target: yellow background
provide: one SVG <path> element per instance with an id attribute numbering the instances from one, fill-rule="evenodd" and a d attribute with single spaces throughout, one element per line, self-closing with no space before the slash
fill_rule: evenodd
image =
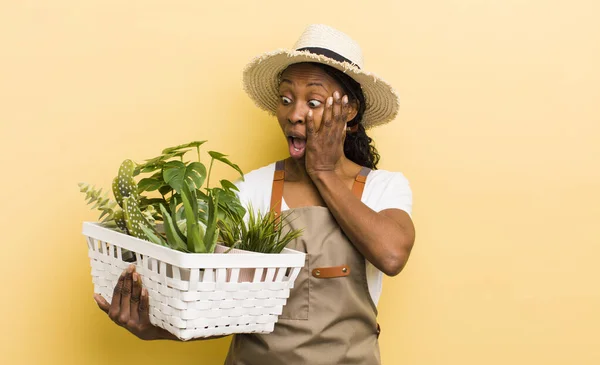
<path id="1" fill-rule="evenodd" d="M 386 278 L 380 308 L 382 358 L 385 364 L 435 365 L 440 364 L 600 364 L 600 232 L 600 50 L 599 1 L 504 0 L 287 2 L 279 1 L 175 1 L 55 0 L 51 1 L 2 1 L 0 8 L 0 68 L 1 256 L 0 364 L 221 364 L 229 339 L 191 343 L 141 342 L 113 324 L 94 304 L 85 242 L 80 233 L 81 222 L 98 218 L 86 205 L 76 183 L 84 180 L 107 188 L 123 158 L 141 160 L 158 154 L 162 148 L 196 139 L 209 139 L 208 147 L 229 154 L 246 172 L 286 155 L 285 143 L 274 120 L 253 106 L 241 88 L 241 72 L 246 62 L 260 52 L 291 46 L 307 24 L 322 21 L 351 34 L 364 48 L 367 67 L 395 85 L 403 100 L 398 120 L 371 132 L 383 157 L 380 168 L 403 171 L 413 184 L 417 240 L 410 262 L 399 278 Z M 233 171 L 218 169 L 220 177 L 235 178 Z"/>

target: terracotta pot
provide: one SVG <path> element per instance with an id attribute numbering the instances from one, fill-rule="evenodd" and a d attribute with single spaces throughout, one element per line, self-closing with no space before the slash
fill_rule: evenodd
<path id="1" fill-rule="evenodd" d="M 254 254 L 254 252 L 238 249 L 228 247 L 223 245 L 217 244 L 215 248 L 215 254 L 222 254 L 227 252 L 227 254 Z M 238 276 L 238 282 L 252 282 L 255 272 L 256 268 L 240 268 Z M 227 269 L 227 282 L 230 282 L 231 277 L 232 269 Z M 265 273 L 263 273 L 263 277 L 261 281 L 263 281 L 265 277 Z"/>

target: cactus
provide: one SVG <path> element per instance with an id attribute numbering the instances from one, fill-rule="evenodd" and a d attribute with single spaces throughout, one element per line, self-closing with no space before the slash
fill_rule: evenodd
<path id="1" fill-rule="evenodd" d="M 130 196 L 125 198 L 123 202 L 124 204 L 125 220 L 129 234 L 135 237 L 153 242 L 164 246 L 168 246 L 166 242 L 154 227 L 154 225 L 149 222 L 139 208 L 138 202 L 134 196 Z"/>
<path id="2" fill-rule="evenodd" d="M 123 209 L 119 209 L 114 213 L 113 218 L 116 224 L 120 229 L 129 234 L 129 231 L 128 231 L 124 213 Z"/>
<path id="3" fill-rule="evenodd" d="M 140 198 L 137 189 L 137 184 L 134 178 L 134 173 L 136 166 L 134 162 L 128 159 L 124 161 L 119 168 L 118 175 L 113 181 L 112 187 L 115 198 L 120 206 L 124 209 L 124 199 L 130 196 L 134 197 L 136 201 Z"/>
<path id="4" fill-rule="evenodd" d="M 112 182 L 112 190 L 116 201 L 121 208 L 123 208 L 123 197 L 119 189 L 119 178 L 117 177 L 115 177 Z"/>

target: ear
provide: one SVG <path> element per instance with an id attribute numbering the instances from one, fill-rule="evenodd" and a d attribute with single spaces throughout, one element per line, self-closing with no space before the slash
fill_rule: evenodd
<path id="1" fill-rule="evenodd" d="M 349 108 L 346 123 L 354 119 L 358 113 L 358 101 L 354 100 L 349 103 Z"/>

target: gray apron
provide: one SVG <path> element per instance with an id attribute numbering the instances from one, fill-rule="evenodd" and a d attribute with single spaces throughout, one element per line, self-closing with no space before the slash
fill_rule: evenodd
<path id="1" fill-rule="evenodd" d="M 272 334 L 238 334 L 233 337 L 225 365 L 267 365 L 290 364 L 330 365 L 334 364 L 353 365 L 380 365 L 380 358 L 378 341 L 379 329 L 376 319 L 377 311 L 368 290 L 365 259 L 349 240 L 326 207 L 315 206 L 290 209 L 290 229 L 304 228 L 304 234 L 286 247 L 307 253 L 306 263 L 296 281 Z M 284 164 L 281 160 L 276 166 L 274 177 L 271 209 L 280 215 L 283 194 Z M 356 197 L 361 197 L 369 169 L 364 168 L 357 177 L 352 190 Z"/>

